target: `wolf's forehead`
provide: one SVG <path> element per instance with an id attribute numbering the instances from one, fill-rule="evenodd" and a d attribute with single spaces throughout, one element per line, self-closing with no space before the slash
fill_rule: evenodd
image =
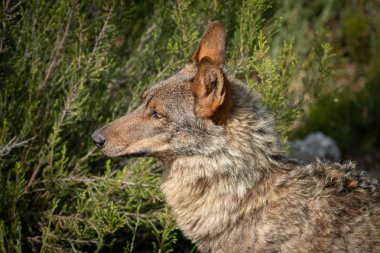
<path id="1" fill-rule="evenodd" d="M 159 82 L 153 85 L 147 92 L 148 96 L 153 93 L 157 92 L 159 90 L 164 89 L 168 91 L 169 90 L 175 90 L 175 86 L 180 86 L 193 80 L 196 74 L 197 70 L 197 68 L 195 64 L 187 64 L 185 67 L 175 74 L 169 78 L 165 80 Z"/>

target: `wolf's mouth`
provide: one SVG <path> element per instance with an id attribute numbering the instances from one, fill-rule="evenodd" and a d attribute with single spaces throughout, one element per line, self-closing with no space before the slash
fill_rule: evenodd
<path id="1" fill-rule="evenodd" d="M 150 151 L 146 150 L 144 151 L 143 151 L 132 153 L 123 154 L 118 156 L 119 157 L 126 158 L 141 157 L 146 157 L 150 155 L 151 153 Z"/>
<path id="2" fill-rule="evenodd" d="M 121 148 L 113 147 L 106 147 L 102 149 L 101 148 L 102 153 L 107 156 L 116 158 L 117 157 L 127 158 L 138 157 L 143 157 L 150 156 L 152 153 L 150 149 L 144 149 L 140 151 L 136 151 L 128 150 L 130 151 Z"/>

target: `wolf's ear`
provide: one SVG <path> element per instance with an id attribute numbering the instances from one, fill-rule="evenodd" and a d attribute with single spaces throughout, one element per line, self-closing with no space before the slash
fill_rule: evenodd
<path id="1" fill-rule="evenodd" d="M 197 49 L 193 54 L 191 58 L 193 62 L 197 63 L 201 61 L 203 57 L 208 57 L 217 64 L 224 64 L 225 60 L 226 46 L 226 34 L 222 26 L 218 21 L 214 21 L 209 25 L 204 34 L 201 40 Z"/>
<path id="2" fill-rule="evenodd" d="M 232 106 L 231 95 L 230 88 L 227 79 L 218 65 L 207 56 L 202 58 L 198 65 L 198 71 L 192 83 L 192 90 L 195 97 L 195 112 L 197 116 L 202 118 L 211 119 L 217 124 L 220 125 L 224 123 L 227 118 Z"/>

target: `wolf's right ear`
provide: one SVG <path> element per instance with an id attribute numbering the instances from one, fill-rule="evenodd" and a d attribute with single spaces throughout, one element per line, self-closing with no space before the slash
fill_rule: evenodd
<path id="1" fill-rule="evenodd" d="M 226 34 L 222 26 L 218 21 L 214 21 L 208 26 L 201 40 L 197 49 L 193 54 L 191 58 L 193 62 L 197 63 L 201 61 L 203 57 L 208 57 L 215 63 L 219 65 L 224 64 L 225 60 L 226 46 Z"/>
<path id="2" fill-rule="evenodd" d="M 232 106 L 231 93 L 229 84 L 225 76 L 220 67 L 216 64 L 208 57 L 203 57 L 201 61 L 198 64 L 198 71 L 192 83 L 192 89 L 195 99 L 194 109 L 199 118 L 210 119 L 216 124 L 219 125 L 223 125 L 228 116 Z"/>

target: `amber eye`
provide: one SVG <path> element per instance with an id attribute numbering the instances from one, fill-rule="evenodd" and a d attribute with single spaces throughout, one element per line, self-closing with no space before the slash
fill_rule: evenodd
<path id="1" fill-rule="evenodd" d="M 158 114 L 158 113 L 155 109 L 151 114 L 152 117 L 157 119 L 162 118 L 162 116 Z"/>

